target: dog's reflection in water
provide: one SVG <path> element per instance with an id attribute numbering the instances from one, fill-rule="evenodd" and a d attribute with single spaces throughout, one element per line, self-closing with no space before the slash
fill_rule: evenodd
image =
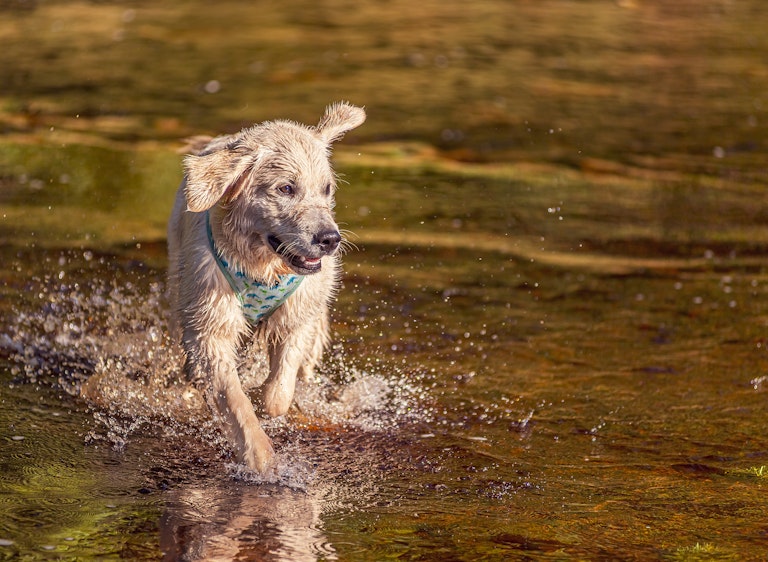
<path id="1" fill-rule="evenodd" d="M 167 505 L 166 510 L 160 521 L 160 541 L 165 561 L 212 561 L 251 560 L 259 562 L 298 562 L 336 559 L 334 551 L 321 530 L 320 505 L 317 499 L 308 493 L 280 486 L 254 486 L 229 480 L 221 483 L 208 482 L 204 485 L 179 488 Z"/>

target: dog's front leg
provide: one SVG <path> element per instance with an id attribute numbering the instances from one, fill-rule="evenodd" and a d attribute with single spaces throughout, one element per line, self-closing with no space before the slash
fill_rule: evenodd
<path id="1" fill-rule="evenodd" d="M 272 417 L 284 415 L 288 411 L 294 396 L 298 371 L 309 359 L 310 351 L 313 345 L 312 336 L 314 332 L 310 325 L 302 326 L 287 334 L 284 338 L 269 345 L 270 374 L 263 386 L 262 399 L 262 406 L 264 413 Z"/>
<path id="2" fill-rule="evenodd" d="M 213 379 L 212 396 L 215 401 L 217 409 L 227 427 L 239 461 L 245 464 L 250 468 L 264 474 L 274 460 L 274 450 L 270 440 L 262 428 L 255 414 L 252 403 L 243 390 L 236 370 L 233 366 L 218 372 Z"/>
<path id="3" fill-rule="evenodd" d="M 270 439 L 263 430 L 255 414 L 252 403 L 243 390 L 237 372 L 237 363 L 234 350 L 229 351 L 228 342 L 221 342 L 217 346 L 215 341 L 209 341 L 207 345 L 188 354 L 188 365 L 194 371 L 201 371 L 197 378 L 207 380 L 205 395 L 213 414 L 218 418 L 234 448 L 238 461 L 261 473 L 265 473 L 273 462 L 274 452 Z M 189 365 L 191 358 L 196 365 Z"/>

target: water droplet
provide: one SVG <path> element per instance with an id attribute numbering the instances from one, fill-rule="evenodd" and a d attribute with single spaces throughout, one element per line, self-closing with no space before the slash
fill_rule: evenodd
<path id="1" fill-rule="evenodd" d="M 204 86 L 204 91 L 209 94 L 214 94 L 219 92 L 221 88 L 221 83 L 217 80 L 209 80 Z"/>

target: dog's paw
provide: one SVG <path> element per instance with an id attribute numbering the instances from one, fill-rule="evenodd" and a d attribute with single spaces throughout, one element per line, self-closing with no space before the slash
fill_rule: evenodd
<path id="1" fill-rule="evenodd" d="M 268 381 L 263 387 L 260 403 L 263 414 L 270 417 L 279 417 L 285 415 L 288 411 L 294 398 L 295 385 L 283 384 L 278 381 Z"/>
<path id="2" fill-rule="evenodd" d="M 264 475 L 276 469 L 276 458 L 274 449 L 271 441 L 264 431 L 260 428 L 256 431 L 250 431 L 246 436 L 248 443 L 240 456 L 239 461 L 250 469 L 262 475 Z"/>

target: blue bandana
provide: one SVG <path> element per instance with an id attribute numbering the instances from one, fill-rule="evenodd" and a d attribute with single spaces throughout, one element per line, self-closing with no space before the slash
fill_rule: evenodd
<path id="1" fill-rule="evenodd" d="M 281 306 L 298 287 L 304 279 L 303 275 L 288 274 L 279 276 L 279 280 L 276 284 L 271 286 L 249 278 L 242 272 L 234 267 L 225 260 L 216 247 L 213 238 L 208 212 L 206 212 L 206 225 L 209 244 L 218 266 L 241 303 L 241 308 L 246 319 L 254 327 L 266 319 L 280 306 Z"/>

